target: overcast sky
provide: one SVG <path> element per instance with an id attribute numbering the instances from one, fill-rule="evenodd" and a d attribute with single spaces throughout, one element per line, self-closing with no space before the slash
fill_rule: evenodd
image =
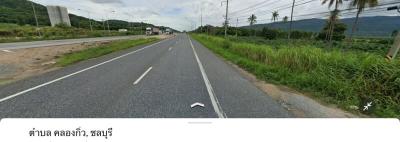
<path id="1" fill-rule="evenodd" d="M 168 26 L 180 30 L 187 30 L 200 25 L 201 13 L 203 13 L 203 25 L 208 24 L 217 26 L 221 26 L 224 20 L 225 10 L 225 3 L 221 7 L 221 0 L 32 0 L 35 2 L 45 5 L 57 5 L 67 7 L 70 13 L 86 17 L 90 16 L 96 20 L 109 19 L 115 19 L 129 21 L 141 22 L 141 21 L 154 24 Z M 279 21 L 285 16 L 290 16 L 290 6 L 293 0 L 229 0 L 230 21 L 231 25 L 236 26 L 237 19 L 239 19 L 238 26 L 248 25 L 247 19 L 251 14 L 255 14 L 258 18 L 258 24 L 271 22 L 271 11 L 279 10 Z M 295 8 L 294 19 L 324 18 L 326 14 L 307 15 L 310 14 L 324 12 L 328 11 L 328 5 L 321 5 L 321 0 L 297 0 L 296 4 L 301 4 L 305 2 L 312 1 L 306 4 L 300 5 Z M 362 16 L 388 15 L 393 16 L 400 15 L 395 11 L 388 12 L 383 9 L 377 9 L 365 12 Z M 380 0 L 381 3 L 389 3 L 398 1 L 400 0 Z M 347 12 L 341 17 L 351 17 L 356 14 Z M 340 9 L 347 9 L 349 4 L 346 1 Z"/>

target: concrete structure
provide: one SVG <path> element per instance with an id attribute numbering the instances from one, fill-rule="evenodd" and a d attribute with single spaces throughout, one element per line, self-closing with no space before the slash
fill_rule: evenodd
<path id="1" fill-rule="evenodd" d="M 49 17 L 51 24 L 53 27 L 57 25 L 58 24 L 64 23 L 65 24 L 68 26 L 71 26 L 71 24 L 67 8 L 59 6 L 47 6 L 47 9 Z"/>

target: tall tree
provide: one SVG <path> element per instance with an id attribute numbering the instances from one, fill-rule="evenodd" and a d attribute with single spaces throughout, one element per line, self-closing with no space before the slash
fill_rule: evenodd
<path id="1" fill-rule="evenodd" d="M 284 17 L 283 18 L 283 22 L 286 23 L 287 23 L 289 18 L 290 17 L 286 16 Z"/>
<path id="2" fill-rule="evenodd" d="M 274 23 L 277 19 L 278 20 L 279 15 L 278 11 L 274 11 L 273 13 L 272 11 L 272 19 L 271 19 Z"/>
<path id="3" fill-rule="evenodd" d="M 350 43 L 352 40 L 352 38 L 357 26 L 359 18 L 359 16 L 363 11 L 365 8 L 370 7 L 374 7 L 378 5 L 378 0 L 353 0 L 351 3 L 351 7 L 356 7 L 357 9 L 356 19 L 355 19 L 352 29 L 350 37 Z"/>
<path id="4" fill-rule="evenodd" d="M 257 22 L 257 18 L 253 13 L 248 19 L 248 21 L 250 25 L 251 26 L 252 26 Z M 255 33 L 255 28 L 254 30 L 254 35 Z"/>
<path id="5" fill-rule="evenodd" d="M 329 26 L 329 30 L 327 34 L 327 37 L 329 33 L 330 35 L 328 40 L 331 42 L 333 37 L 334 32 L 333 32 L 335 27 L 334 24 L 335 26 L 337 19 L 338 21 L 338 16 L 340 12 L 338 8 L 339 8 L 339 5 L 343 4 L 343 0 L 326 0 L 322 0 L 322 4 L 326 4 L 329 1 L 329 6 L 328 6 L 329 8 L 333 6 L 334 5 L 335 5 L 335 9 L 331 12 L 331 17 L 330 15 L 329 21 L 330 25 Z"/>

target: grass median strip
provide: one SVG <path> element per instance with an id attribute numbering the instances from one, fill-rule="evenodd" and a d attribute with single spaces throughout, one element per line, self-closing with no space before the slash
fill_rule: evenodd
<path id="1" fill-rule="evenodd" d="M 91 48 L 65 55 L 59 58 L 57 64 L 57 65 L 61 66 L 65 66 L 78 62 L 98 57 L 104 55 L 109 54 L 113 52 L 122 50 L 142 45 L 152 43 L 161 40 L 157 38 L 144 38 L 142 39 L 126 40 L 114 41 L 109 44 L 103 45 L 101 45 L 98 47 Z"/>
<path id="2" fill-rule="evenodd" d="M 191 35 L 197 40 L 205 46 L 221 56 L 234 63 L 257 76 L 260 79 L 275 83 L 289 86 L 296 89 L 308 92 L 312 92 L 313 96 L 326 102 L 336 104 L 342 108 L 355 112 L 358 112 L 370 115 L 374 117 L 400 117 L 400 61 L 388 62 L 381 56 L 365 52 L 356 52 L 350 51 L 346 52 L 339 50 L 326 50 L 312 46 L 286 47 L 283 46 L 278 48 L 267 45 L 260 45 L 244 42 L 231 41 L 220 37 L 201 35 Z M 367 112 L 362 109 L 368 102 L 373 102 L 373 106 Z"/>

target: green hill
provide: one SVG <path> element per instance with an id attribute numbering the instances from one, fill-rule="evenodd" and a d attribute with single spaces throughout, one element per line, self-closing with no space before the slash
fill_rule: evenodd
<path id="1" fill-rule="evenodd" d="M 36 25 L 33 13 L 31 2 L 24 0 L 0 0 L 0 23 L 11 23 L 21 25 Z M 144 23 L 128 23 L 127 21 L 115 20 L 110 20 L 109 22 L 111 30 L 115 30 L 124 28 L 124 29 L 133 27 L 137 30 L 144 30 L 145 27 L 149 26 L 153 26 L 155 25 Z M 45 6 L 39 4 L 33 3 L 37 13 L 39 24 L 41 26 L 50 26 L 50 22 L 47 11 Z M 89 19 L 84 17 L 75 15 L 73 14 L 69 14 L 72 26 L 77 27 L 89 29 L 90 28 L 89 23 Z M 103 22 L 101 21 L 92 21 L 94 29 L 100 30 L 104 29 Z M 169 28 L 167 27 L 161 26 L 161 29 Z"/>
<path id="2" fill-rule="evenodd" d="M 400 30 L 400 16 L 375 16 L 373 17 L 361 17 L 358 26 L 358 30 L 355 35 L 360 36 L 364 36 L 385 37 L 390 36 L 394 30 Z M 308 31 L 313 32 L 320 32 L 324 26 L 327 20 L 321 19 L 308 19 L 304 20 L 294 21 L 293 28 L 296 30 Z M 264 27 L 278 28 L 280 29 L 287 30 L 289 26 L 289 23 L 277 22 L 278 23 L 266 24 L 257 24 L 250 28 L 262 29 Z M 341 22 L 345 23 L 348 29 L 345 33 L 349 34 L 355 18 L 347 18 L 345 19 L 341 19 Z M 249 28 L 248 25 L 244 27 Z"/>

